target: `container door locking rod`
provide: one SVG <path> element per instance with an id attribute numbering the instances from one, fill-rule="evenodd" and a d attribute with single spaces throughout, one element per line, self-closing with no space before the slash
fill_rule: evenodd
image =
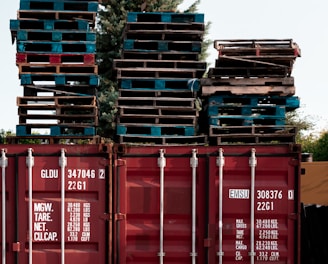
<path id="1" fill-rule="evenodd" d="M 192 253 L 191 251 L 190 255 L 192 258 L 192 264 L 196 264 L 197 251 L 196 250 L 196 197 L 197 199 L 196 192 L 196 187 L 197 183 L 196 178 L 197 176 L 196 171 L 198 166 L 197 149 L 193 149 L 192 152 L 192 156 L 190 159 L 190 165 L 192 169 Z"/>
<path id="2" fill-rule="evenodd" d="M 59 159 L 59 165 L 61 168 L 61 264 L 65 264 L 65 169 L 67 165 L 67 158 L 65 155 L 65 150 L 63 147 L 61 150 L 61 155 Z"/>
<path id="3" fill-rule="evenodd" d="M 164 264 L 164 258 L 165 254 L 164 249 L 164 169 L 166 166 L 166 159 L 164 156 L 164 149 L 160 149 L 159 154 L 161 155 L 158 159 L 158 167 L 160 167 L 160 250 L 158 254 L 160 258 L 160 264 Z"/>
<path id="4" fill-rule="evenodd" d="M 33 196 L 32 197 L 33 189 L 32 191 L 33 185 L 33 173 L 32 169 L 34 165 L 34 158 L 32 154 L 33 151 L 32 148 L 28 148 L 28 154 L 26 158 L 26 163 L 28 170 L 28 185 L 29 205 L 29 232 L 28 236 L 29 240 L 29 264 L 33 264 L 33 255 L 32 257 L 33 249 L 33 200 L 32 202 Z"/>
<path id="5" fill-rule="evenodd" d="M 6 264 L 6 168 L 8 165 L 8 159 L 6 156 L 6 154 L 5 149 L 2 149 L 1 152 L 1 158 L 0 162 L 2 169 L 2 264 Z"/>
<path id="6" fill-rule="evenodd" d="M 251 259 L 251 264 L 255 264 L 255 256 L 256 254 L 254 249 L 255 239 L 254 241 L 255 229 L 255 168 L 257 165 L 257 160 L 255 154 L 256 151 L 254 147 L 251 150 L 251 156 L 249 159 L 249 165 L 251 168 L 251 206 L 250 225 L 250 250 L 249 255 Z"/>

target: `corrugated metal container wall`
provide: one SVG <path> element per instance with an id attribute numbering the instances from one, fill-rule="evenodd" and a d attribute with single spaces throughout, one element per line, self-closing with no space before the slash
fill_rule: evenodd
<path id="1" fill-rule="evenodd" d="M 300 235 L 299 231 L 300 219 L 299 184 L 301 155 L 299 145 L 287 145 L 247 146 L 227 145 L 220 147 L 194 147 L 182 146 L 144 147 L 115 145 L 114 202 L 115 221 L 114 230 L 114 249 L 115 263 L 120 264 L 128 263 L 141 264 L 159 263 L 180 264 L 186 263 L 231 264 L 235 263 L 254 264 L 272 263 L 279 264 L 299 264 Z"/>
<path id="2" fill-rule="evenodd" d="M 2 263 L 45 263 L 49 264 L 68 263 L 90 264 L 99 263 L 109 263 L 110 247 L 109 235 L 111 231 L 109 223 L 110 197 L 109 188 L 110 182 L 109 173 L 110 155 L 104 146 L 89 145 L 1 145 L 2 190 Z"/>

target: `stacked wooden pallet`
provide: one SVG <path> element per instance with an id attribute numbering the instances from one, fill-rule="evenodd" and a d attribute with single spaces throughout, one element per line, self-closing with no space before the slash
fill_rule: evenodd
<path id="1" fill-rule="evenodd" d="M 122 58 L 114 61 L 114 66 L 119 84 L 119 97 L 117 103 L 119 114 L 117 120 L 117 133 L 120 143 L 167 144 L 205 144 L 207 139 L 205 135 L 198 135 L 198 124 L 199 108 L 197 108 L 197 93 L 200 87 L 199 80 L 203 75 L 206 69 L 206 63 L 199 61 L 199 57 L 204 33 L 204 15 L 189 13 L 169 13 L 156 12 L 146 13 L 133 12 L 128 13 L 123 47 Z"/>
<path id="2" fill-rule="evenodd" d="M 205 116 L 208 120 L 210 143 L 215 144 L 236 142 L 251 143 L 282 142 L 295 142 L 296 128 L 286 126 L 286 113 L 299 107 L 299 98 L 295 96 L 294 78 L 291 76 L 294 62 L 300 55 L 300 50 L 297 44 L 290 39 L 267 40 L 244 39 L 246 40 L 216 40 L 213 45 L 218 51 L 218 57 L 215 62 L 215 66 L 208 71 L 208 78 L 201 79 L 201 94 L 208 101 L 208 110 Z"/>
<path id="3" fill-rule="evenodd" d="M 96 41 L 96 34 L 94 30 L 96 16 L 99 2 L 79 0 L 75 1 L 63 0 L 21 0 L 17 20 L 10 20 L 10 28 L 17 45 L 16 64 L 19 70 L 19 77 L 24 90 L 23 96 L 17 98 L 19 123 L 16 127 L 16 138 L 51 138 L 52 142 L 54 138 L 61 139 L 89 139 L 94 138 L 96 126 L 98 125 L 98 112 L 96 96 L 96 89 L 98 85 L 98 69 L 95 63 Z"/>

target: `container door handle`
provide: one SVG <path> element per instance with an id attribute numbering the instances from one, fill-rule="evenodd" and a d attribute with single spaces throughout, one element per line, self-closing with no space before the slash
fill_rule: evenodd
<path id="1" fill-rule="evenodd" d="M 2 264 L 6 264 L 6 168 L 8 165 L 8 158 L 7 160 L 5 149 L 2 149 L 1 152 L 1 158 L 0 162 L 2 169 Z"/>
<path id="2" fill-rule="evenodd" d="M 224 256 L 222 240 L 223 238 L 223 168 L 225 164 L 225 159 L 223 155 L 223 150 L 221 147 L 219 150 L 219 156 L 217 157 L 216 164 L 219 168 L 219 252 L 218 250 L 217 255 L 219 258 L 219 264 L 222 264 L 223 262 L 223 256 Z"/>

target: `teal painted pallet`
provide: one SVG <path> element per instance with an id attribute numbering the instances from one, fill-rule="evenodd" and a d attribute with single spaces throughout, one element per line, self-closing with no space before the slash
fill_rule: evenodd
<path id="1" fill-rule="evenodd" d="M 18 30 L 17 33 L 17 40 L 20 41 L 52 41 L 56 42 L 63 41 L 88 41 L 95 42 L 96 40 L 96 33 L 94 32 L 78 31 L 65 31 L 67 30 L 60 31 L 56 30 L 56 31 L 34 30 Z"/>
<path id="2" fill-rule="evenodd" d="M 189 91 L 196 92 L 200 88 L 198 79 L 161 79 L 149 78 L 139 79 L 125 78 L 120 80 L 120 87 L 123 89 L 149 90 L 168 90 Z"/>
<path id="3" fill-rule="evenodd" d="M 48 31 L 59 30 L 68 30 L 75 31 L 73 30 L 86 31 L 90 31 L 90 23 L 87 21 L 82 19 L 70 20 L 58 20 L 36 19 L 29 19 L 17 20 L 11 19 L 10 22 L 10 30 L 12 31 L 25 30 L 44 30 Z"/>
<path id="4" fill-rule="evenodd" d="M 189 23 L 191 22 L 204 23 L 204 14 L 189 13 L 157 12 L 129 12 L 127 18 L 127 22 L 158 22 L 179 23 Z"/>
<path id="5" fill-rule="evenodd" d="M 96 45 L 95 41 L 84 41 L 86 42 L 78 41 L 64 41 L 60 42 L 32 41 L 17 41 L 17 52 L 38 53 L 68 53 L 73 54 L 80 53 L 78 54 L 85 53 L 96 53 Z"/>
<path id="6" fill-rule="evenodd" d="M 157 40 L 143 40 L 129 39 L 125 39 L 123 45 L 123 50 L 131 50 L 143 52 L 146 51 L 156 51 L 160 52 L 165 51 L 172 51 L 197 52 L 201 52 L 202 45 L 202 41 L 169 41 L 161 40 L 163 41 Z"/>
<path id="7" fill-rule="evenodd" d="M 144 136 L 195 136 L 196 134 L 196 130 L 194 126 L 187 126 L 167 124 L 168 125 L 158 125 L 144 124 L 146 125 L 138 124 L 117 124 L 117 135 Z"/>
<path id="8" fill-rule="evenodd" d="M 35 74 L 20 74 L 21 84 L 22 85 L 28 85 L 35 84 L 35 82 L 54 82 L 56 86 L 57 85 L 66 85 L 75 86 L 84 85 L 97 86 L 99 81 L 98 79 L 98 75 L 88 74 L 82 75 L 84 74 L 49 74 L 45 75 Z"/>
<path id="9" fill-rule="evenodd" d="M 23 0 L 25 1 L 20 1 L 20 10 L 49 10 L 76 11 L 82 11 L 97 12 L 98 10 L 98 2 L 94 1 L 87 1 L 89 2 L 81 1 L 60 1 L 54 0 L 50 1 L 50 0 L 46 1 L 40 0 Z"/>

